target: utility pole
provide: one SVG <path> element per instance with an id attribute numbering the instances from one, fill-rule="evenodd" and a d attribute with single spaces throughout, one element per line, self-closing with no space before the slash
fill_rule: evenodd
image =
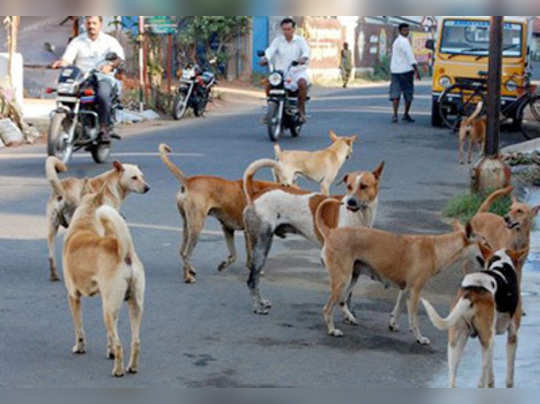
<path id="1" fill-rule="evenodd" d="M 139 47 L 139 53 L 138 57 L 139 61 L 139 109 L 141 113 L 144 109 L 144 102 L 145 80 L 145 64 L 146 62 L 144 56 L 144 17 L 140 15 L 138 20 L 139 24 L 139 33 L 138 37 Z"/>
<path id="2" fill-rule="evenodd" d="M 511 172 L 499 156 L 500 108 L 501 76 L 503 52 L 502 48 L 503 40 L 503 16 L 492 16 L 490 22 L 488 75 L 487 82 L 487 123 L 486 140 L 483 159 L 472 169 L 472 176 L 471 187 L 474 192 L 485 194 L 490 191 L 508 186 L 510 183 Z"/>

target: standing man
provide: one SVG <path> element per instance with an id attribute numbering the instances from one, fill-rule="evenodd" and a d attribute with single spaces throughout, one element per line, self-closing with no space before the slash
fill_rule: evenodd
<path id="1" fill-rule="evenodd" d="M 394 42 L 392 48 L 391 71 L 390 99 L 393 104 L 393 112 L 392 123 L 398 123 L 398 112 L 401 94 L 402 92 L 405 102 L 405 111 L 402 120 L 408 122 L 415 122 L 410 116 L 409 112 L 413 98 L 414 88 L 414 76 L 415 72 L 418 80 L 420 80 L 420 75 L 411 45 L 408 39 L 409 31 L 409 25 L 405 23 L 399 24 L 399 36 Z"/>
<path id="2" fill-rule="evenodd" d="M 290 83 L 285 85 L 292 90 L 298 88 L 298 97 L 299 117 L 300 121 L 305 122 L 305 104 L 307 96 L 309 80 L 307 70 L 307 66 L 310 55 L 310 50 L 304 38 L 295 34 L 296 22 L 291 18 L 284 18 L 280 24 L 282 34 L 274 39 L 269 47 L 265 52 L 265 57 L 262 63 L 263 65 L 271 61 L 277 70 L 281 70 L 284 73 L 289 72 L 285 79 Z M 292 61 L 297 61 L 298 66 L 290 68 Z M 269 94 L 270 84 L 266 82 L 266 93 Z"/>
<path id="3" fill-rule="evenodd" d="M 110 144 L 112 123 L 111 115 L 112 111 L 112 101 L 113 91 L 118 91 L 118 84 L 113 75 L 114 71 L 122 62 L 125 58 L 124 50 L 115 38 L 106 34 L 101 31 L 103 20 L 102 16 L 87 16 L 85 20 L 86 32 L 79 35 L 72 40 L 67 47 L 61 59 L 53 63 L 51 68 L 57 68 L 74 64 L 84 72 L 94 68 L 98 62 L 104 61 L 99 67 L 100 71 L 96 74 L 97 86 L 96 94 L 97 98 L 101 130 L 101 142 Z M 117 53 L 118 58 L 113 61 L 105 61 L 105 56 L 111 52 Z"/>
<path id="4" fill-rule="evenodd" d="M 348 46 L 348 42 L 343 42 L 343 48 L 340 54 L 340 69 L 341 75 L 343 82 L 343 88 L 346 88 L 349 80 L 352 68 L 352 54 Z"/>

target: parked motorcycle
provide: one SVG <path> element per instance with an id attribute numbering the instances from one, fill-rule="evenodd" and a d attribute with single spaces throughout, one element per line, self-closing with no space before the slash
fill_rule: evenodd
<path id="1" fill-rule="evenodd" d="M 203 70 L 196 64 L 188 64 L 182 71 L 178 93 L 175 99 L 173 109 L 173 115 L 174 119 L 178 120 L 182 118 L 188 108 L 192 108 L 195 116 L 199 117 L 203 115 L 211 96 L 211 92 L 212 88 L 217 82 L 215 75 L 208 70 Z M 216 61 L 210 61 L 211 65 Z"/>
<path id="2" fill-rule="evenodd" d="M 304 123 L 300 118 L 300 112 L 298 106 L 298 89 L 292 90 L 286 86 L 288 74 L 291 68 L 298 66 L 297 62 L 293 61 L 286 73 L 280 70 L 276 70 L 272 63 L 268 60 L 268 66 L 270 72 L 267 79 L 270 85 L 269 95 L 267 99 L 267 109 L 264 122 L 267 127 L 268 135 L 271 141 L 276 142 L 287 128 L 293 137 L 299 136 Z M 266 52 L 258 50 L 257 55 L 264 58 Z M 306 102 L 310 99 L 307 97 Z"/>
<path id="3" fill-rule="evenodd" d="M 95 163 L 102 163 L 106 161 L 110 154 L 111 143 L 103 143 L 100 139 L 100 123 L 97 106 L 96 86 L 97 80 L 95 75 L 103 63 L 114 61 L 118 58 L 117 53 L 111 52 L 106 55 L 105 60 L 98 62 L 94 68 L 84 73 L 77 67 L 73 65 L 62 68 L 60 72 L 56 88 L 47 88 L 46 93 L 56 93 L 56 109 L 51 112 L 48 134 L 47 151 L 49 156 L 55 156 L 65 163 L 69 162 L 73 152 L 83 148 L 91 153 Z M 113 95 L 112 114 L 113 124 L 116 124 L 117 112 L 122 109 L 117 87 Z M 45 49 L 57 56 L 54 46 L 49 43 L 45 43 Z"/>

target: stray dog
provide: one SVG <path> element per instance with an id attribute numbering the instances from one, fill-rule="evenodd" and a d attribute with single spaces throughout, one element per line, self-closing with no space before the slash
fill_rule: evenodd
<path id="1" fill-rule="evenodd" d="M 520 325 L 522 313 L 519 276 L 516 270 L 518 263 L 527 256 L 528 250 L 519 251 L 500 249 L 494 253 L 482 242 L 480 246 L 486 265 L 485 271 L 468 274 L 463 279 L 450 313 L 446 319 L 441 318 L 431 304 L 423 298 L 422 302 L 432 323 L 440 330 L 449 330 L 448 341 L 449 387 L 455 387 L 457 368 L 468 338 L 478 336 L 482 349 L 482 375 L 479 382 L 478 387 L 494 387 L 493 358 L 494 336 L 507 332 L 507 364 L 506 387 L 513 387 L 514 381 L 514 367 L 517 344 L 517 335 Z"/>
<path id="2" fill-rule="evenodd" d="M 314 152 L 302 151 L 282 151 L 279 145 L 275 142 L 274 147 L 276 160 L 280 163 L 283 177 L 277 177 L 275 173 L 276 182 L 284 184 L 296 184 L 295 179 L 298 174 L 321 184 L 321 192 L 325 195 L 329 195 L 330 186 L 336 177 L 341 167 L 348 158 L 352 155 L 353 149 L 353 144 L 357 139 L 357 135 L 349 137 L 339 137 L 331 130 L 329 134 L 332 144 L 327 148 L 323 150 Z"/>
<path id="3" fill-rule="evenodd" d="M 429 339 L 421 335 L 418 323 L 417 312 L 420 293 L 426 282 L 439 272 L 453 264 L 471 245 L 475 244 L 469 223 L 465 228 L 457 222 L 454 223 L 454 232 L 440 235 L 400 235 L 367 227 L 353 228 L 348 227 L 332 229 L 325 220 L 329 209 L 334 210 L 339 206 L 339 202 L 329 198 L 318 206 L 316 217 L 316 225 L 325 241 L 321 254 L 322 260 L 329 273 L 330 279 L 330 297 L 323 310 L 324 318 L 328 327 L 328 335 L 339 337 L 344 334 L 334 326 L 333 315 L 334 306 L 338 302 L 345 317 L 353 324 L 359 324 L 349 309 L 346 300 L 354 286 L 355 280 L 361 273 L 382 281 L 389 280 L 400 288 L 396 304 L 390 316 L 389 329 L 397 332 L 402 298 L 405 293 L 409 292 L 407 303 L 409 326 L 416 338 L 417 342 L 424 345 L 430 343 Z"/>
<path id="4" fill-rule="evenodd" d="M 353 172 L 344 176 L 343 181 L 346 185 L 347 191 L 346 195 L 328 196 L 294 187 L 276 186 L 258 192 L 253 177 L 261 167 L 270 167 L 279 172 L 281 168 L 280 163 L 270 159 L 263 159 L 253 162 L 244 172 L 244 190 L 247 200 L 247 205 L 244 211 L 245 234 L 247 245 L 249 276 L 247 283 L 253 302 L 253 311 L 257 314 L 268 314 L 271 305 L 270 301 L 262 298 L 258 287 L 260 275 L 271 247 L 273 235 L 284 238 L 287 233 L 299 234 L 318 245 L 322 245 L 323 239 L 315 224 L 315 211 L 324 199 L 344 202 L 340 207 L 337 203 L 325 212 L 325 218 L 330 227 L 349 227 L 372 226 L 374 221 L 378 204 L 379 183 L 384 166 L 384 161 L 372 172 L 366 171 Z M 350 305 L 350 294 L 346 301 Z"/>
<path id="5" fill-rule="evenodd" d="M 466 139 L 469 138 L 468 155 L 468 164 L 472 163 L 473 146 L 478 145 L 479 149 L 479 153 L 483 153 L 486 137 L 487 120 L 485 116 L 478 117 L 483 107 L 483 103 L 480 101 L 476 106 L 475 111 L 468 117 L 467 117 L 460 122 L 459 133 L 459 160 L 460 164 L 464 164 L 463 155 L 463 150 Z"/>
<path id="6" fill-rule="evenodd" d="M 185 177 L 181 170 L 169 160 L 167 153 L 171 152 L 171 148 L 165 144 L 160 144 L 159 149 L 162 161 L 179 182 L 181 186 L 176 196 L 177 207 L 183 220 L 183 241 L 179 251 L 184 264 L 184 283 L 194 283 L 196 272 L 191 262 L 191 257 L 205 222 L 206 216 L 213 216 L 221 223 L 229 253 L 228 257 L 218 265 L 218 271 L 223 271 L 235 262 L 237 257 L 234 239 L 234 232 L 244 230 L 242 213 L 246 204 L 243 192 L 243 185 L 242 180 L 231 181 L 215 176 L 201 176 Z M 256 181 L 254 186 L 258 192 L 270 187 L 278 185 L 271 182 Z"/>
<path id="7" fill-rule="evenodd" d="M 86 352 L 86 338 L 82 323 L 81 296 L 93 296 L 98 293 L 102 296 L 103 315 L 107 333 L 107 358 L 114 359 L 113 376 L 119 377 L 124 375 L 123 360 L 123 349 L 117 330 L 118 315 L 123 301 L 128 301 L 132 337 L 130 359 L 127 369 L 128 373 L 136 373 L 138 369 L 140 340 L 139 333 L 143 310 L 145 283 L 144 268 L 135 251 L 129 230 L 126 223 L 115 209 L 104 204 L 106 201 L 106 184 L 100 192 L 85 195 L 74 215 L 67 231 L 63 254 L 64 281 L 67 289 L 69 305 L 72 312 L 75 334 L 75 343 L 73 353 L 81 354 Z"/>
<path id="8" fill-rule="evenodd" d="M 45 169 L 47 178 L 52 188 L 52 192 L 47 203 L 46 210 L 48 229 L 48 255 L 50 271 L 50 281 L 59 281 L 54 254 L 54 245 L 55 237 L 60 226 L 68 228 L 71 219 L 83 196 L 87 193 L 95 193 L 105 186 L 105 203 L 118 210 L 121 204 L 130 192 L 145 193 L 149 191 L 150 187 L 145 181 L 144 176 L 138 166 L 129 164 L 123 164 L 118 161 L 113 161 L 113 169 L 93 178 L 80 178 L 70 177 L 62 180 L 58 178 L 57 172 L 63 172 L 67 170 L 67 166 L 55 157 L 51 156 L 46 159 Z"/>
<path id="9" fill-rule="evenodd" d="M 512 204 L 509 211 L 504 218 L 498 215 L 489 212 L 490 205 L 498 198 L 512 193 L 513 187 L 510 186 L 494 192 L 486 199 L 470 222 L 474 233 L 484 239 L 493 250 L 508 249 L 518 251 L 526 249 L 529 252 L 530 240 L 530 232 L 534 219 L 540 210 L 540 206 L 531 207 L 524 203 L 520 202 L 512 195 Z M 526 257 L 516 265 L 519 275 L 521 275 L 521 270 Z"/>

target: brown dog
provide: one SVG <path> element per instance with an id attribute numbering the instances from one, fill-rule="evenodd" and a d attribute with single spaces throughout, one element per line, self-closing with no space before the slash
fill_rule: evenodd
<path id="1" fill-rule="evenodd" d="M 279 145 L 275 142 L 274 147 L 276 160 L 281 164 L 282 178 L 275 177 L 277 182 L 290 185 L 297 183 L 295 180 L 297 175 L 301 175 L 309 179 L 321 184 L 321 193 L 325 195 L 329 195 L 330 186 L 335 179 L 341 167 L 348 158 L 352 155 L 353 149 L 353 144 L 357 139 L 356 135 L 348 137 L 342 136 L 338 136 L 331 130 L 329 134 L 332 144 L 324 150 L 312 152 L 292 150 L 288 151 L 282 151 Z"/>
<path id="2" fill-rule="evenodd" d="M 105 203 L 118 210 L 124 200 L 130 192 L 145 193 L 149 191 L 150 187 L 145 181 L 144 176 L 138 166 L 129 164 L 123 164 L 118 161 L 113 162 L 113 169 L 93 178 L 80 178 L 70 177 L 62 180 L 58 178 L 57 172 L 63 172 L 67 170 L 67 166 L 55 157 L 49 156 L 45 164 L 46 175 L 53 191 L 47 203 L 46 210 L 48 229 L 48 253 L 50 272 L 50 281 L 59 281 L 54 254 L 54 245 L 55 237 L 60 226 L 67 228 L 76 209 L 79 205 L 82 198 L 86 193 L 95 193 L 105 186 Z"/>
<path id="3" fill-rule="evenodd" d="M 466 275 L 462 282 L 448 317 L 443 320 L 429 302 L 422 298 L 422 302 L 433 324 L 440 330 L 449 330 L 448 337 L 449 386 L 455 388 L 457 369 L 465 346 L 469 337 L 478 336 L 482 349 L 482 374 L 478 387 L 494 387 L 493 358 L 493 347 L 495 335 L 507 333 L 507 366 L 506 387 L 513 387 L 514 381 L 514 368 L 517 345 L 517 336 L 520 325 L 522 313 L 520 290 L 520 278 L 517 266 L 528 254 L 527 250 L 516 251 L 501 249 L 495 252 L 481 242 L 480 246 L 486 265 L 486 270 Z"/>
<path id="4" fill-rule="evenodd" d="M 384 161 L 373 171 L 359 171 L 350 173 L 344 176 L 343 181 L 346 185 L 347 193 L 343 195 L 327 196 L 294 187 L 288 187 L 276 184 L 261 191 L 256 189 L 256 183 L 253 179 L 256 172 L 262 167 L 270 167 L 277 171 L 281 170 L 280 163 L 270 159 L 263 159 L 253 162 L 244 172 L 244 189 L 248 204 L 244 211 L 245 232 L 248 250 L 248 266 L 250 273 L 247 283 L 252 298 L 253 310 L 256 314 L 268 314 L 271 303 L 260 295 L 259 286 L 259 278 L 269 253 L 274 235 L 284 238 L 288 233 L 298 233 L 318 246 L 322 245 L 322 237 L 315 225 L 315 211 L 322 201 L 329 199 L 344 202 L 341 206 L 335 204 L 325 212 L 325 218 L 331 227 L 360 227 L 373 225 L 378 205 L 379 184 L 384 166 Z M 346 301 L 350 306 L 350 294 Z M 357 277 L 351 281 L 356 282 Z"/>
<path id="5" fill-rule="evenodd" d="M 459 160 L 460 164 L 464 164 L 463 155 L 463 151 L 464 145 L 467 139 L 469 140 L 468 153 L 468 164 L 472 163 L 473 146 L 477 145 L 479 149 L 479 153 L 483 153 L 486 137 L 487 120 L 485 116 L 478 117 L 483 107 L 483 103 L 480 101 L 476 106 L 475 111 L 470 116 L 465 118 L 460 122 L 459 133 Z"/>
<path id="6" fill-rule="evenodd" d="M 512 204 L 509 211 L 504 218 L 498 215 L 489 212 L 490 205 L 498 198 L 512 193 L 513 187 L 510 186 L 494 192 L 486 199 L 470 222 L 474 233 L 485 240 L 493 250 L 508 249 L 519 251 L 524 250 L 529 251 L 530 241 L 530 233 L 534 219 L 540 210 L 540 206 L 531 207 L 524 203 L 520 202 L 512 195 Z M 518 273 L 521 274 L 521 269 L 526 258 L 517 264 Z"/>
<path id="7" fill-rule="evenodd" d="M 176 196 L 177 206 L 184 223 L 183 240 L 180 250 L 180 255 L 184 264 L 184 282 L 194 284 L 196 272 L 191 262 L 191 257 L 207 216 L 213 216 L 221 223 L 230 256 L 218 265 L 218 271 L 223 271 L 236 261 L 237 256 L 234 241 L 234 232 L 244 230 L 242 213 L 246 204 L 243 189 L 243 180 L 230 181 L 216 176 L 201 176 L 185 177 L 181 170 L 169 160 L 167 153 L 171 152 L 171 148 L 165 144 L 160 144 L 159 149 L 162 161 L 179 182 L 181 186 Z M 258 192 L 277 184 L 271 182 L 257 181 L 254 185 Z"/>
<path id="8" fill-rule="evenodd" d="M 129 230 L 125 222 L 114 208 L 104 205 L 106 199 L 105 186 L 99 193 L 84 195 L 80 205 L 76 211 L 67 232 L 63 252 L 63 261 L 64 277 L 75 330 L 75 342 L 73 353 L 85 353 L 86 338 L 82 323 L 81 296 L 93 296 L 98 293 L 102 296 L 103 315 L 108 337 L 107 357 L 114 360 L 113 375 L 119 377 L 124 375 L 123 360 L 123 350 L 117 329 L 118 316 L 123 300 L 128 302 L 132 336 L 131 353 L 127 371 L 135 374 L 138 370 L 140 338 L 139 333 L 143 310 L 145 282 L 144 268 L 135 251 Z"/>
<path id="9" fill-rule="evenodd" d="M 334 209 L 339 206 L 339 202 L 329 198 L 318 206 L 316 217 L 316 224 L 324 240 L 321 256 L 330 276 L 330 297 L 323 310 L 330 336 L 340 336 L 344 334 L 334 326 L 333 315 L 334 306 L 338 302 L 344 315 L 353 324 L 358 324 L 356 319 L 349 309 L 346 301 L 354 284 L 353 279 L 361 274 L 369 275 L 374 279 L 389 280 L 400 288 L 396 304 L 390 316 L 389 328 L 397 332 L 402 296 L 409 291 L 407 306 L 410 328 L 413 332 L 419 344 L 429 344 L 430 340 L 422 335 L 418 325 L 417 310 L 420 293 L 425 284 L 436 274 L 456 261 L 473 242 L 470 224 L 465 228 L 456 222 L 454 232 L 441 235 L 400 235 L 380 230 L 365 227 L 361 228 L 330 228 L 324 219 L 328 209 Z"/>

